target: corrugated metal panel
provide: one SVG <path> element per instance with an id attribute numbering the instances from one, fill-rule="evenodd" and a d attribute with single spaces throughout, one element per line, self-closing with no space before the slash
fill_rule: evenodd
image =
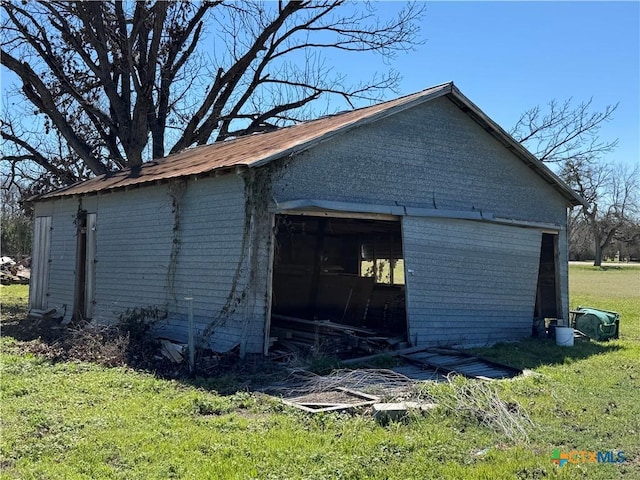
<path id="1" fill-rule="evenodd" d="M 228 170 L 237 167 L 257 167 L 275 159 L 301 152 L 319 143 L 363 125 L 373 122 L 446 95 L 456 104 L 457 108 L 473 119 L 481 128 L 489 133 L 557 191 L 572 205 L 578 205 L 584 201 L 546 167 L 471 102 L 451 83 L 445 83 L 398 99 L 292 126 L 267 133 L 252 135 L 229 141 L 189 149 L 162 159 L 147 163 L 138 169 L 126 170 L 103 176 L 39 197 L 43 199 L 59 196 L 82 194 L 120 188 L 185 176 L 200 175 L 219 170 Z M 445 125 L 448 119 L 442 118 Z"/>
<path id="2" fill-rule="evenodd" d="M 473 378 L 488 378 L 495 379 L 512 378 L 522 373 L 521 370 L 505 365 L 499 364 L 489 360 L 472 355 L 464 351 L 445 348 L 434 348 L 410 354 L 402 355 L 402 357 L 412 363 L 424 366 L 425 368 L 434 369 L 443 375 L 453 372 Z"/>
<path id="3" fill-rule="evenodd" d="M 49 263 L 52 216 L 35 217 L 34 225 L 33 248 L 31 277 L 30 282 L 29 303 L 31 309 L 47 309 L 47 300 L 49 277 Z"/>
<path id="4" fill-rule="evenodd" d="M 179 177 L 202 174 L 216 170 L 238 166 L 258 166 L 276 158 L 307 148 L 309 143 L 371 120 L 377 119 L 437 96 L 444 95 L 452 91 L 452 83 L 445 83 L 414 94 L 368 107 L 342 113 L 262 134 L 257 134 L 189 149 L 162 159 L 147 163 L 137 170 L 126 170 L 103 176 L 39 197 L 44 199 L 62 195 L 73 195 L 106 190 Z"/>
<path id="5" fill-rule="evenodd" d="M 503 340 L 512 340 L 530 335 L 535 301 L 541 237 L 541 232 L 531 229 L 467 221 L 403 217 L 403 232 L 407 293 L 407 308 L 410 340 L 418 345 L 480 345 Z"/>
<path id="6" fill-rule="evenodd" d="M 95 276 L 96 254 L 96 242 L 97 214 L 88 212 L 86 220 L 86 251 L 85 264 L 84 309 L 84 316 L 87 320 L 93 318 L 95 298 Z"/>

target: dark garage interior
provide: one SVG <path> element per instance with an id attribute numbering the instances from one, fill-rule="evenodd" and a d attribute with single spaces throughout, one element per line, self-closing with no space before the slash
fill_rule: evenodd
<path id="1" fill-rule="evenodd" d="M 273 276 L 271 338 L 299 347 L 310 346 L 318 347 L 319 342 L 332 353 L 344 353 L 354 349 L 367 351 L 406 342 L 406 319 L 403 252 L 400 221 L 376 220 L 303 215 L 277 215 L 276 220 L 276 241 Z"/>

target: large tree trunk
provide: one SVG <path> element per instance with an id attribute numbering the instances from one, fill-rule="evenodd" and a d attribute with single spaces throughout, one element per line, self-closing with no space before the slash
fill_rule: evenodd
<path id="1" fill-rule="evenodd" d="M 603 250 L 600 244 L 600 243 L 599 239 L 595 239 L 595 251 L 594 266 L 596 267 L 600 267 L 602 263 Z"/>
<path id="2" fill-rule="evenodd" d="M 620 227 L 620 225 L 614 225 L 610 227 L 603 239 L 602 237 L 602 233 L 599 229 L 597 223 L 594 226 L 594 234 L 596 251 L 595 252 L 594 266 L 601 266 L 603 254 L 605 250 L 611 243 L 616 233 Z"/>

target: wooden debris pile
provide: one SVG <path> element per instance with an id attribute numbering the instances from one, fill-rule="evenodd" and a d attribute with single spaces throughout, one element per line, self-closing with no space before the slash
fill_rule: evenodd
<path id="1" fill-rule="evenodd" d="M 279 397 L 283 403 L 309 413 L 350 410 L 364 407 L 372 412 L 375 417 L 379 416 L 381 422 L 399 418 L 409 410 L 424 411 L 433 407 L 432 403 L 420 398 L 419 392 L 416 388 L 418 382 L 391 370 L 383 369 L 374 369 L 336 370 L 328 375 L 318 375 L 303 369 L 292 370 L 290 378 L 279 383 L 270 385 L 264 392 Z M 383 403 L 390 401 L 396 403 Z"/>
<path id="2" fill-rule="evenodd" d="M 16 262 L 9 257 L 3 256 L 0 260 L 0 282 L 2 285 L 23 284 L 29 284 L 30 276 L 30 259 L 26 259 L 19 262 Z"/>
<path id="3" fill-rule="evenodd" d="M 271 343 L 274 347 L 269 350 L 276 355 L 285 355 L 292 352 L 321 351 L 326 354 L 331 354 L 344 357 L 358 353 L 371 353 L 396 349 L 407 345 L 404 338 L 393 336 L 386 336 L 375 330 L 336 322 L 329 320 L 311 320 L 276 314 L 272 315 Z"/>
<path id="4" fill-rule="evenodd" d="M 179 364 L 183 362 L 188 354 L 187 345 L 181 343 L 177 343 L 167 339 L 159 339 L 160 343 L 160 354 L 164 357 L 168 359 L 175 364 Z"/>
<path id="5" fill-rule="evenodd" d="M 372 405 L 379 401 L 379 397 L 361 392 L 341 387 L 337 387 L 333 390 L 324 392 L 310 393 L 305 395 L 283 399 L 282 402 L 287 405 L 291 406 L 310 413 L 316 413 L 343 410 Z"/>

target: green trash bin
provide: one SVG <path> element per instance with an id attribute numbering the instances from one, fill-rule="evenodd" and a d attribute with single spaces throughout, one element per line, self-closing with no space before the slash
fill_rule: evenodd
<path id="1" fill-rule="evenodd" d="M 573 326 L 577 330 L 587 335 L 591 338 L 598 341 L 608 340 L 612 338 L 618 338 L 619 334 L 619 314 L 616 312 L 603 310 L 590 307 L 583 307 L 579 306 L 577 310 L 571 312 L 574 316 Z"/>

